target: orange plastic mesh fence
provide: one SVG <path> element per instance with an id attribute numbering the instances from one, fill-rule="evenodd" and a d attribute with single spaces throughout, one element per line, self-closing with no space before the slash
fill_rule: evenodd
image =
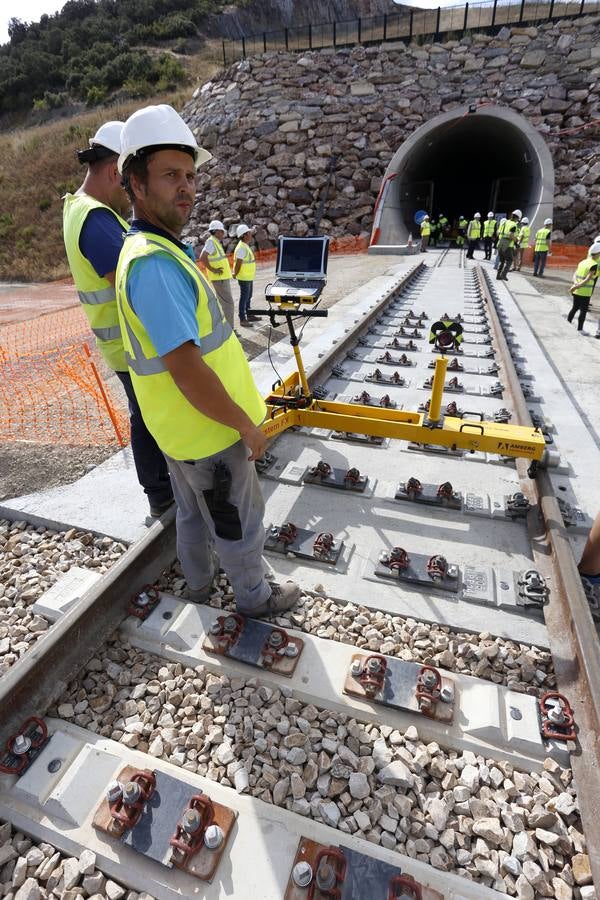
<path id="1" fill-rule="evenodd" d="M 81 310 L 77 307 L 0 327 L 0 442 L 28 441 L 45 444 L 85 445 L 122 445 L 129 441 L 129 425 L 124 396 L 119 396 L 117 405 L 99 374 L 106 371 L 95 348 L 90 346 L 91 354 L 86 354 L 86 342 L 90 342 L 89 326 Z"/>

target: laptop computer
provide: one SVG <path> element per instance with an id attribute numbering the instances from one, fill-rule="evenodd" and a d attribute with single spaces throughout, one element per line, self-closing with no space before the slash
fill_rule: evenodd
<path id="1" fill-rule="evenodd" d="M 326 284 L 329 238 L 325 236 L 307 237 L 296 237 L 280 236 L 278 240 L 276 268 L 276 280 L 266 288 L 265 296 L 271 302 L 291 302 L 316 303 Z"/>

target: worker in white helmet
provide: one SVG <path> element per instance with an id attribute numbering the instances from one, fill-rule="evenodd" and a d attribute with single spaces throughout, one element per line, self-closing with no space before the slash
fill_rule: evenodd
<path id="1" fill-rule="evenodd" d="M 160 516 L 173 502 L 173 494 L 165 458 L 145 425 L 133 388 L 125 356 L 119 323 L 115 293 L 115 272 L 125 233 L 129 227 L 125 219 L 129 212 L 129 200 L 122 187 L 117 165 L 121 144 L 122 122 L 110 121 L 103 124 L 89 141 L 89 147 L 77 153 L 80 163 L 88 165 L 82 186 L 73 194 L 67 193 L 64 198 L 63 229 L 66 252 L 82 308 L 95 335 L 97 347 L 106 364 L 115 374 L 122 384 L 128 398 L 132 452 L 138 480 L 148 499 L 150 514 L 148 524 Z"/>
<path id="2" fill-rule="evenodd" d="M 233 328 L 234 322 L 234 303 L 232 291 L 232 274 L 230 264 L 222 243 L 226 233 L 225 225 L 219 219 L 213 219 L 208 226 L 209 236 L 204 245 L 198 261 L 205 266 L 208 277 L 221 302 L 227 320 Z"/>
<path id="3" fill-rule="evenodd" d="M 551 246 L 552 222 L 552 218 L 546 218 L 542 227 L 537 230 L 535 237 L 533 271 L 533 276 L 538 277 L 543 277 L 547 258 Z"/>
<path id="4" fill-rule="evenodd" d="M 506 218 L 501 221 L 498 230 L 498 242 L 497 247 L 499 260 L 497 280 L 508 280 L 508 274 L 512 264 L 514 253 L 514 249 L 517 240 L 519 224 L 522 217 L 522 211 L 516 208 L 511 214 L 510 218 Z"/>
<path id="5" fill-rule="evenodd" d="M 245 224 L 240 224 L 236 230 L 238 242 L 234 252 L 234 267 L 233 276 L 238 282 L 240 290 L 238 314 L 241 326 L 256 321 L 260 321 L 260 317 L 254 315 L 250 308 L 253 290 L 253 284 L 256 268 L 255 256 L 250 244 L 252 240 L 252 230 Z"/>
<path id="6" fill-rule="evenodd" d="M 212 155 L 198 145 L 192 131 L 172 107 L 161 105 L 141 108 L 126 121 L 123 131 L 119 167 L 133 206 L 133 224 L 126 236 L 117 269 L 117 298 L 125 351 L 136 394 L 147 425 L 167 458 L 177 505 L 177 551 L 188 585 L 187 598 L 198 603 L 208 600 L 220 559 L 232 585 L 238 612 L 253 616 L 276 614 L 292 608 L 300 598 L 300 588 L 292 582 L 272 586 L 266 579 L 262 561 L 265 533 L 263 521 L 264 503 L 253 460 L 263 457 L 268 442 L 260 426 L 267 411 L 239 341 L 226 319 L 213 288 L 195 263 L 193 248 L 180 239 L 193 211 L 197 168 Z"/>
<path id="7" fill-rule="evenodd" d="M 477 211 L 468 224 L 467 231 L 468 248 L 467 251 L 466 258 L 473 259 L 474 250 L 477 248 L 481 233 L 481 214 Z"/>
<path id="8" fill-rule="evenodd" d="M 567 316 L 569 322 L 573 321 L 574 316 L 578 313 L 578 331 L 582 332 L 594 289 L 599 275 L 600 251 L 600 243 L 594 243 L 590 248 L 586 257 L 580 261 L 575 271 L 572 286 L 570 290 L 572 298 L 572 307 Z"/>
<path id="9" fill-rule="evenodd" d="M 486 219 L 483 224 L 483 237 L 485 260 L 491 260 L 494 239 L 496 228 L 496 222 L 494 214 L 491 210 L 487 215 Z"/>
<path id="10" fill-rule="evenodd" d="M 528 248 L 531 230 L 529 224 L 529 217 L 523 216 L 520 223 L 515 248 L 513 264 L 513 270 L 520 271 L 522 264 L 524 251 Z"/>
<path id="11" fill-rule="evenodd" d="M 431 232 L 430 218 L 428 214 L 425 214 L 421 220 L 420 229 L 420 252 L 427 252 L 427 248 Z"/>

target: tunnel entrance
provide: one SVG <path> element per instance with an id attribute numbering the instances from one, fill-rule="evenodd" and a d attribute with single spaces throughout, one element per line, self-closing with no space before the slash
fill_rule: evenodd
<path id="1" fill-rule="evenodd" d="M 413 217 L 419 209 L 437 217 L 442 212 L 451 222 L 462 214 L 469 219 L 478 210 L 484 218 L 489 210 L 503 215 L 518 207 L 529 217 L 533 229 L 541 226 L 544 218 L 552 216 L 554 173 L 552 159 L 543 138 L 524 117 L 501 107 L 484 106 L 477 108 L 462 107 L 432 119 L 412 134 L 396 152 L 386 171 L 375 211 L 372 245 L 385 246 L 406 244 L 409 234 L 415 238 L 420 231 Z"/>

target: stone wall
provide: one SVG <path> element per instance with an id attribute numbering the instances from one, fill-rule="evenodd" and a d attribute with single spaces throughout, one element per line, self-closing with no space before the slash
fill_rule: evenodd
<path id="1" fill-rule="evenodd" d="M 257 227 L 258 247 L 271 246 L 279 233 L 310 234 L 328 177 L 331 156 L 337 157 L 321 228 L 332 236 L 370 234 L 374 202 L 386 167 L 403 140 L 428 119 L 466 103 L 491 101 L 519 112 L 544 135 L 556 166 L 555 239 L 583 244 L 600 231 L 600 161 L 597 125 L 581 129 L 600 116 L 600 17 L 586 17 L 530 27 L 505 27 L 494 36 L 477 32 L 447 43 L 405 46 L 401 43 L 303 53 L 270 53 L 239 62 L 197 90 L 183 112 L 202 145 L 211 150 L 216 158 L 200 171 L 198 200 L 187 234 L 200 240 L 209 220 L 217 216 L 228 226 L 243 220 Z"/>

